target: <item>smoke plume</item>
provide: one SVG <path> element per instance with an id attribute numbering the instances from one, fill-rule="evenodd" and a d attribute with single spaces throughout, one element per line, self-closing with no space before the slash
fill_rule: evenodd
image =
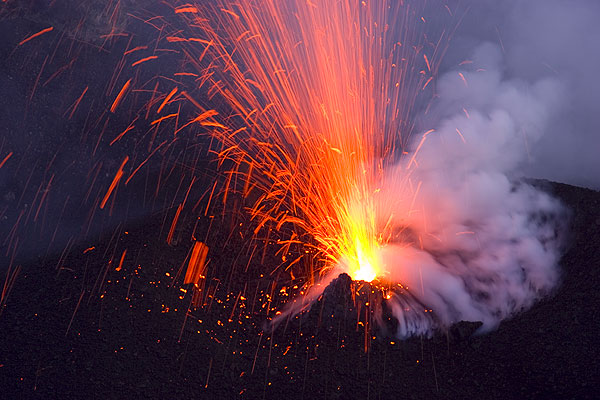
<path id="1" fill-rule="evenodd" d="M 386 213 L 394 215 L 398 229 L 406 231 L 403 241 L 381 248 L 381 259 L 389 279 L 408 287 L 411 297 L 399 295 L 391 300 L 393 314 L 400 322 L 396 336 L 401 337 L 430 333 L 437 327 L 443 328 L 460 321 L 482 321 L 482 332 L 495 328 L 501 320 L 531 306 L 535 300 L 551 291 L 557 284 L 560 276 L 557 264 L 566 213 L 559 202 L 523 179 L 522 168 L 529 162 L 532 150 L 542 138 L 550 118 L 560 107 L 565 89 L 558 79 L 546 77 L 530 82 L 518 78 L 508 79 L 503 71 L 501 48 L 491 43 L 483 43 L 477 47 L 467 63 L 441 77 L 438 84 L 439 98 L 423 119 L 435 129 L 415 138 L 412 151 L 389 177 L 387 188 L 381 193 L 381 204 L 395 207 Z"/>

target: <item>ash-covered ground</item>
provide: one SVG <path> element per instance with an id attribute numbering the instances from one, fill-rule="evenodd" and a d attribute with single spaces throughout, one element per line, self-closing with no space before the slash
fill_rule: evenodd
<path id="1" fill-rule="evenodd" d="M 4 398 L 168 398 L 186 396 L 192 398 L 368 398 L 546 398 L 597 398 L 599 392 L 598 285 L 600 281 L 600 192 L 559 184 L 550 184 L 549 189 L 573 210 L 569 248 L 561 260 L 562 283 L 554 295 L 539 302 L 530 310 L 502 323 L 498 330 L 481 336 L 473 336 L 477 324 L 460 324 L 429 339 L 415 338 L 403 342 L 381 335 L 376 328 L 365 329 L 364 297 L 355 294 L 365 289 L 341 276 L 310 312 L 265 332 L 267 314 L 272 316 L 289 297 L 294 282 L 276 275 L 259 274 L 275 262 L 274 245 L 248 262 L 251 253 L 242 239 L 244 222 L 240 215 L 215 216 L 210 232 L 211 218 L 189 216 L 170 247 L 165 240 L 173 209 L 128 227 L 124 225 L 97 242 L 73 247 L 70 253 L 32 263 L 20 273 L 0 317 L 0 384 Z M 189 230 L 209 232 L 207 243 L 211 248 L 207 280 L 194 308 L 193 290 L 177 276 L 190 249 Z M 239 225 L 243 227 L 229 231 L 230 224 Z"/>

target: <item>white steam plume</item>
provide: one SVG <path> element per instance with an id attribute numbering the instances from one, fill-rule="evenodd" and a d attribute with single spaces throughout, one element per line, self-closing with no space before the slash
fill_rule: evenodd
<path id="1" fill-rule="evenodd" d="M 398 230 L 404 229 L 404 241 L 381 248 L 381 259 L 389 278 L 408 287 L 411 297 L 398 295 L 391 300 L 393 314 L 400 321 L 396 335 L 401 338 L 432 332 L 460 321 L 482 321 L 482 331 L 493 329 L 503 319 L 531 306 L 534 301 L 554 288 L 559 279 L 560 238 L 566 213 L 559 202 L 546 193 L 521 180 L 520 169 L 528 159 L 528 152 L 542 136 L 549 117 L 560 105 L 562 89 L 557 80 L 547 78 L 531 83 L 503 78 L 500 49 L 491 44 L 484 44 L 476 49 L 470 63 L 441 77 L 438 86 L 439 99 L 425 119 L 437 128 L 423 139 L 417 136 L 413 150 L 391 174 L 379 198 L 383 215 L 394 214 Z M 423 309 L 432 309 L 434 313 L 426 313 Z"/>

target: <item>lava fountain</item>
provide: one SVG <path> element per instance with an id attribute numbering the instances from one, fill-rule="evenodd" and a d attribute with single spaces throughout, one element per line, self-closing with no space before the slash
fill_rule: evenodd
<path id="1" fill-rule="evenodd" d="M 253 190 L 261 193 L 250 211 L 258 224 L 255 233 L 268 224 L 279 231 L 289 225 L 293 227 L 292 238 L 283 245 L 299 241 L 307 245 L 312 242 L 323 263 L 322 274 L 336 265 L 355 278 L 369 281 L 384 273 L 375 253 L 392 238 L 391 221 L 382 221 L 376 195 L 385 181 L 384 171 L 396 162 L 412 131 L 410 114 L 420 91 L 431 81 L 438 49 L 421 36 L 419 7 L 383 1 L 357 3 L 345 1 L 328 4 L 305 2 L 252 1 L 243 4 L 219 2 L 207 9 L 186 5 L 174 10 L 188 16 L 188 26 L 203 37 L 170 37 L 170 41 L 187 43 L 188 60 L 199 72 L 200 86 L 206 85 L 211 96 L 220 95 L 235 111 L 213 131 L 222 147 L 217 151 L 221 161 L 230 160 L 236 166 L 228 175 L 225 192 L 241 188 L 247 197 Z"/>
<path id="2" fill-rule="evenodd" d="M 416 114 L 430 105 L 439 62 L 447 46 L 448 34 L 441 28 L 434 38 L 426 29 L 425 7 L 422 1 L 293 1 L 255 0 L 244 2 L 217 1 L 205 6 L 184 4 L 173 8 L 185 21 L 185 29 L 171 32 L 165 40 L 182 47 L 184 73 L 194 78 L 194 90 L 182 93 L 200 112 L 186 125 L 199 124 L 210 130 L 224 180 L 221 192 L 224 205 L 231 193 L 241 193 L 247 200 L 255 226 L 254 235 L 279 235 L 281 267 L 294 272 L 306 257 L 314 259 L 319 268 L 303 270 L 307 285 L 304 298 L 309 302 L 320 295 L 325 285 L 343 271 L 356 280 L 377 281 L 391 290 L 392 311 L 401 324 L 395 334 L 400 337 L 428 333 L 464 319 L 484 322 L 485 329 L 531 304 L 532 299 L 553 288 L 558 276 L 553 270 L 558 255 L 548 223 L 526 219 L 536 209 L 546 215 L 556 215 L 561 208 L 546 195 L 526 184 L 516 185 L 503 173 L 514 165 L 481 170 L 474 176 L 469 159 L 480 150 L 468 146 L 479 141 L 476 129 L 459 126 L 463 121 L 441 120 L 442 129 L 415 134 Z M 542 284 L 530 280 L 528 262 L 540 253 L 551 270 Z M 476 206 L 484 200 L 479 191 L 488 190 L 481 181 L 496 189 L 500 204 Z M 224 104 L 233 111 L 224 115 L 194 99 L 203 97 L 210 104 Z M 544 275 L 544 267 L 533 261 L 537 273 Z M 301 310 L 292 306 L 278 318 Z M 461 210 L 464 202 L 472 204 L 473 210 Z M 455 151 L 466 152 L 462 159 L 455 158 Z M 497 227 L 506 215 L 509 221 L 501 228 Z M 529 255 L 525 241 L 536 249 Z M 464 112 L 468 120 L 480 114 Z M 532 206 L 519 203 L 524 195 Z M 437 160 L 454 160 L 449 172 L 449 164 Z M 467 85 L 464 72 L 457 73 Z M 457 137 L 465 147 L 458 150 Z M 447 6 L 442 11 L 453 14 Z M 299 246 L 303 252 L 290 250 Z"/>

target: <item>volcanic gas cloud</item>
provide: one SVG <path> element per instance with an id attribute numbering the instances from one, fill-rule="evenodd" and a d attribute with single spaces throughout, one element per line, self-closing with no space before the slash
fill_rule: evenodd
<path id="1" fill-rule="evenodd" d="M 561 89 L 557 82 L 543 79 L 532 85 L 502 79 L 500 50 L 493 45 L 485 44 L 474 51 L 471 67 L 451 72 L 440 79 L 438 88 L 439 98 L 433 109 L 435 130 L 415 138 L 411 153 L 390 174 L 380 201 L 389 207 L 389 213 L 398 216 L 399 227 L 410 232 L 410 243 L 391 243 L 380 250 L 382 263 L 388 279 L 401 282 L 408 287 L 421 306 L 401 298 L 394 302 L 394 314 L 401 322 L 397 335 L 401 337 L 430 333 L 435 326 L 445 327 L 462 320 L 483 322 L 483 330 L 494 328 L 501 320 L 531 306 L 534 301 L 554 288 L 559 278 L 558 261 L 566 214 L 560 203 L 545 192 L 522 180 L 518 170 L 527 160 L 529 146 L 533 146 L 544 132 L 544 122 L 553 110 Z M 416 189 L 403 191 L 407 178 Z M 422 313 L 423 306 L 433 309 L 435 314 Z"/>

